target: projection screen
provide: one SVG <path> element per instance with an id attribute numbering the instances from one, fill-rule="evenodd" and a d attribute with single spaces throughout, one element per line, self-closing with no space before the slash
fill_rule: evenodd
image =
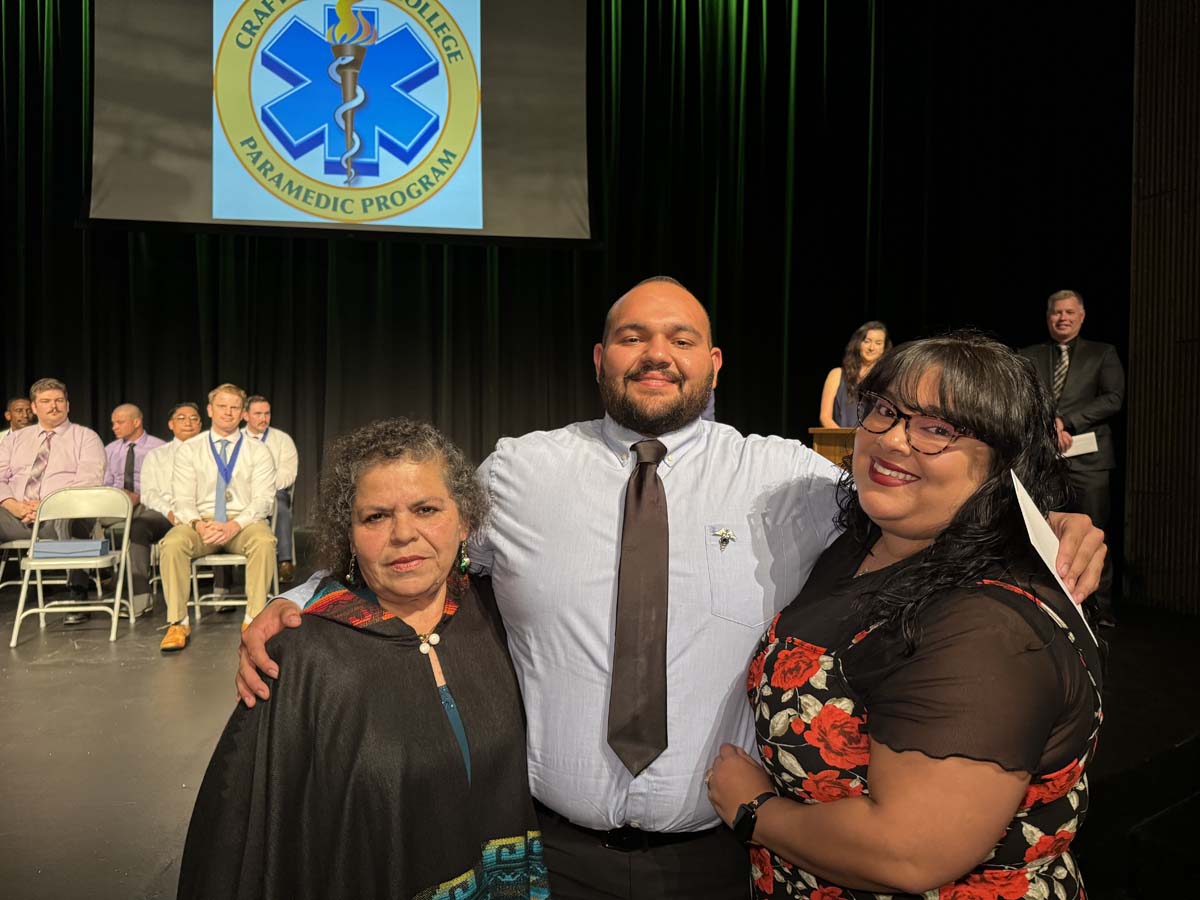
<path id="1" fill-rule="evenodd" d="M 586 0 L 95 0 L 94 143 L 90 216 L 99 219 L 584 239 L 590 235 L 587 175 Z"/>

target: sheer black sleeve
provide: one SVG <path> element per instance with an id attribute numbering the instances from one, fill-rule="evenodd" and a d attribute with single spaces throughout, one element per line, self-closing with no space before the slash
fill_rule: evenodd
<path id="1" fill-rule="evenodd" d="M 996 587 L 981 587 L 935 600 L 921 616 L 922 635 L 914 653 L 908 656 L 898 634 L 872 634 L 846 657 L 846 676 L 865 701 L 871 737 L 897 752 L 915 750 L 937 759 L 955 756 L 993 762 L 1010 771 L 1047 772 L 1079 755 L 1090 733 L 1093 694 L 1078 656 L 1063 632 L 1030 599 Z"/>

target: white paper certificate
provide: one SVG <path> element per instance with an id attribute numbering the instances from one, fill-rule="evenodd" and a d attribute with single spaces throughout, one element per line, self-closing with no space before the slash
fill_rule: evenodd
<path id="1" fill-rule="evenodd" d="M 1097 452 L 1098 448 L 1096 436 L 1095 432 L 1088 432 L 1074 435 L 1071 446 L 1061 455 L 1065 458 L 1068 458 Z"/>
<path id="2" fill-rule="evenodd" d="M 1031 543 L 1066 595 L 1070 599 L 1072 595 L 1070 590 L 1057 572 L 1055 566 L 1059 545 L 1059 541 L 1049 524 L 1043 517 L 1024 486 L 1014 472 L 1011 473 L 1018 501 Z M 1079 605 L 1071 602 L 1092 639 L 1098 643 Z M 1094 432 L 1089 434 L 1094 444 Z"/>

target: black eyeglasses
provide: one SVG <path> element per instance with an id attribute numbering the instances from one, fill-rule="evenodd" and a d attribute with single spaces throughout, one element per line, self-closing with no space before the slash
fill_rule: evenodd
<path id="1" fill-rule="evenodd" d="M 900 411 L 894 403 L 876 394 L 864 392 L 858 401 L 858 420 L 861 427 L 873 434 L 885 434 L 903 420 L 907 441 L 914 451 L 927 455 L 937 455 L 945 450 L 960 437 L 964 436 L 984 440 L 981 436 L 971 430 L 960 428 L 940 418 L 921 414 L 906 414 Z"/>

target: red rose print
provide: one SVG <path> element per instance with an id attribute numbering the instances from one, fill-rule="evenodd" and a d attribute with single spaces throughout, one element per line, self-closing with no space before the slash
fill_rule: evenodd
<path id="1" fill-rule="evenodd" d="M 1036 803 L 1049 803 L 1066 795 L 1082 777 L 1082 768 L 1078 761 L 1074 761 L 1059 771 L 1043 777 L 1036 783 L 1031 783 L 1028 788 L 1020 809 L 1029 809 Z"/>
<path id="2" fill-rule="evenodd" d="M 1029 887 L 1027 875 L 1023 869 L 1009 870 L 998 870 L 995 869 L 969 875 L 960 881 L 939 888 L 939 900 L 1017 900 L 1025 895 Z"/>
<path id="3" fill-rule="evenodd" d="M 1066 851 L 1075 836 L 1075 832 L 1065 831 L 1059 831 L 1054 836 L 1045 835 L 1026 851 L 1025 860 L 1027 862 L 1059 856 Z"/>
<path id="4" fill-rule="evenodd" d="M 763 745 L 760 752 L 761 757 L 766 760 L 772 760 L 774 753 L 773 747 L 769 745 Z"/>
<path id="5" fill-rule="evenodd" d="M 797 640 L 793 648 L 780 651 L 776 659 L 770 682 L 772 686 L 785 690 L 802 686 L 820 670 L 820 657 L 826 651 L 822 648 Z"/>
<path id="6" fill-rule="evenodd" d="M 764 847 L 754 847 L 750 849 L 751 873 L 755 887 L 763 894 L 773 894 L 775 883 L 773 869 L 769 852 Z"/>
<path id="7" fill-rule="evenodd" d="M 805 779 L 801 783 L 801 788 L 811 797 L 819 802 L 831 802 L 843 799 L 862 795 L 863 789 L 862 784 L 855 784 L 850 780 L 838 778 L 838 772 L 830 770 L 816 773 Z"/>
<path id="8" fill-rule="evenodd" d="M 802 718 L 798 717 L 791 721 L 790 726 L 793 732 L 800 735 L 804 730 L 805 724 Z"/>
<path id="9" fill-rule="evenodd" d="M 851 716 L 839 707 L 827 704 L 810 723 L 809 728 L 804 737 L 807 743 L 817 748 L 823 760 L 830 765 L 846 770 L 868 764 L 870 757 L 868 735 L 862 731 L 863 719 Z"/>
<path id="10" fill-rule="evenodd" d="M 817 889 L 809 894 L 809 900 L 844 900 L 845 896 L 841 888 L 834 886 L 825 886 Z"/>
<path id="11" fill-rule="evenodd" d="M 776 626 L 781 616 L 781 613 L 777 613 L 770 623 L 767 634 L 767 640 L 768 644 L 772 644 L 776 643 L 778 639 L 776 633 Z"/>
<path id="12" fill-rule="evenodd" d="M 747 682 L 747 692 L 754 691 L 759 685 L 763 671 L 767 652 L 766 648 L 753 659 L 748 673 Z"/>

